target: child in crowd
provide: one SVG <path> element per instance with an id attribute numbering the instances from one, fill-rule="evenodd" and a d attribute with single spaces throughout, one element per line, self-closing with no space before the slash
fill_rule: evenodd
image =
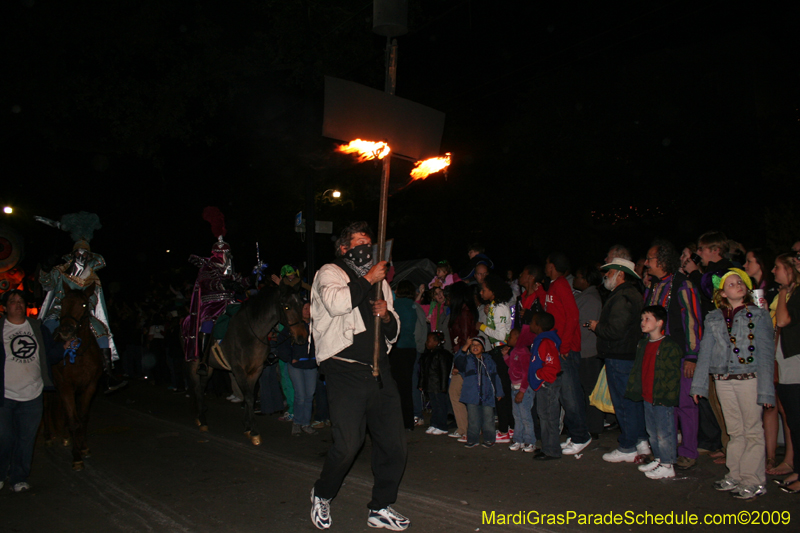
<path id="1" fill-rule="evenodd" d="M 495 400 L 501 398 L 504 394 L 501 382 L 497 374 L 494 362 L 490 357 L 484 357 L 485 346 L 482 338 L 475 337 L 466 342 L 455 356 L 454 361 L 455 366 L 463 377 L 463 384 L 460 401 L 467 405 L 468 417 L 467 440 L 465 447 L 472 448 L 479 444 L 481 431 L 483 435 L 483 446 L 489 448 L 494 445 L 496 436 L 495 432 L 494 413 Z"/>
<path id="2" fill-rule="evenodd" d="M 444 260 L 437 263 L 436 273 L 435 277 L 429 282 L 428 287 L 430 289 L 437 287 L 442 288 L 442 289 L 460 280 L 457 274 L 454 274 L 452 267 L 448 261 Z"/>
<path id="3" fill-rule="evenodd" d="M 520 330 L 514 329 L 509 336 L 508 346 L 503 348 L 508 368 L 510 392 L 510 398 L 513 402 L 512 407 L 514 422 L 513 442 L 509 449 L 513 451 L 522 451 L 530 453 L 535 451 L 536 438 L 532 413 L 532 408 L 535 395 L 535 391 L 528 385 L 528 373 L 531 357 L 528 349 L 522 354 L 517 350 L 512 350 L 516 345 L 520 336 Z M 526 329 L 530 328 L 526 324 Z"/>
<path id="4" fill-rule="evenodd" d="M 726 462 L 729 472 L 724 478 L 714 483 L 714 488 L 720 491 L 731 491 L 735 498 L 748 499 L 765 494 L 765 443 L 761 417 L 763 409 L 775 405 L 773 378 L 775 350 L 772 322 L 768 312 L 754 305 L 750 292 L 752 288 L 749 276 L 741 269 L 731 268 L 720 276 L 713 275 L 714 302 L 718 308 L 707 315 L 696 367 L 690 392 L 696 403 L 701 396 L 707 396 L 709 385 L 708 374 L 712 375 L 730 438 L 727 448 Z"/>
<path id="5" fill-rule="evenodd" d="M 672 338 L 665 335 L 666 310 L 661 306 L 653 305 L 644 308 L 641 315 L 641 331 L 648 336 L 640 340 L 637 347 L 636 356 L 627 386 L 626 397 L 633 401 L 644 401 L 644 411 L 646 427 L 655 461 L 640 465 L 638 469 L 651 479 L 671 478 L 675 476 L 674 467 L 677 445 L 673 409 L 679 402 L 682 349 Z"/>
<path id="6" fill-rule="evenodd" d="M 531 359 L 528 371 L 528 378 L 529 388 L 536 392 L 537 402 L 537 411 L 540 421 L 542 450 L 534 455 L 534 460 L 552 460 L 561 458 L 560 434 L 559 427 L 561 406 L 559 401 L 561 384 L 561 367 L 559 355 L 561 340 L 556 332 L 552 330 L 555 325 L 555 319 L 552 314 L 545 312 L 538 312 L 533 314 L 529 325 L 530 331 L 536 335 L 531 348 Z"/>
<path id="7" fill-rule="evenodd" d="M 481 285 L 480 298 L 487 303 L 484 308 L 486 316 L 486 323 L 478 322 L 476 325 L 481 333 L 479 335 L 488 339 L 490 347 L 494 347 L 505 341 L 511 330 L 511 314 L 508 302 L 513 296 L 511 289 L 506 282 L 496 275 L 488 274 Z"/>
<path id="8" fill-rule="evenodd" d="M 419 389 L 425 392 L 431 403 L 432 408 L 431 423 L 426 433 L 434 435 L 447 435 L 448 393 L 447 395 L 450 374 L 453 358 L 452 354 L 442 347 L 443 335 L 439 332 L 430 332 L 427 336 L 425 350 L 420 359 L 420 368 Z"/>

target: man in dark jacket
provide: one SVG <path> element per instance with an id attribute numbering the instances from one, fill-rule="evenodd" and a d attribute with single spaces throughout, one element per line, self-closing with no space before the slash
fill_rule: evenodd
<path id="1" fill-rule="evenodd" d="M 630 373 L 633 367 L 637 345 L 641 337 L 640 318 L 644 305 L 642 297 L 632 280 L 640 279 L 634 270 L 635 264 L 631 261 L 615 257 L 611 262 L 600 268 L 606 272 L 603 283 L 610 294 L 605 303 L 598 321 L 591 320 L 588 325 L 597 336 L 597 348 L 599 357 L 604 358 L 609 390 L 621 432 L 618 449 L 604 455 L 603 460 L 610 462 L 633 462 L 638 455 L 647 455 L 651 454 L 645 424 L 642 402 L 634 402 L 624 397 Z"/>

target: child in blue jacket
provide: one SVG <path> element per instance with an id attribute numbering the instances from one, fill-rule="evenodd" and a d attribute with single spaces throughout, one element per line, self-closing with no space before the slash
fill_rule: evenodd
<path id="1" fill-rule="evenodd" d="M 454 365 L 462 375 L 464 380 L 460 399 L 462 403 L 466 404 L 468 413 L 467 448 L 473 448 L 479 444 L 481 430 L 483 433 L 483 446 L 489 448 L 494 445 L 496 436 L 494 418 L 495 400 L 504 397 L 503 388 L 494 362 L 491 357 L 484 357 L 485 344 L 483 340 L 477 336 L 467 342 L 454 357 Z"/>

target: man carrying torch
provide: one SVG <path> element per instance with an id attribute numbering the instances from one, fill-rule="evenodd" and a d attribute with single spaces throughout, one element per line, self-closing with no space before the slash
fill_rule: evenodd
<path id="1" fill-rule="evenodd" d="M 367 427 L 371 434 L 374 482 L 371 500 L 368 504 L 368 526 L 398 531 L 405 530 L 410 524 L 410 520 L 389 507 L 396 501 L 399 485 L 405 469 L 407 450 L 399 396 L 396 384 L 392 378 L 387 354 L 397 337 L 400 328 L 399 319 L 394 310 L 392 292 L 386 280 L 386 261 L 374 264 L 371 228 L 364 222 L 357 222 L 345 227 L 336 243 L 336 260 L 320 269 L 313 282 L 311 294 L 311 332 L 321 372 L 325 373 L 333 432 L 333 440 L 320 476 L 311 492 L 311 520 L 318 529 L 328 529 L 331 525 L 330 502 L 336 495 L 359 450 L 364 442 Z M 374 354 L 376 333 L 380 341 L 376 368 Z M 382 287 L 382 296 L 375 299 L 376 284 Z"/>

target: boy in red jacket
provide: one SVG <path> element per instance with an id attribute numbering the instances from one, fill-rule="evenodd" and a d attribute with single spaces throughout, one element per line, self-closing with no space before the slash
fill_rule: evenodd
<path id="1" fill-rule="evenodd" d="M 562 452 L 559 435 L 560 404 L 559 400 L 561 385 L 561 363 L 559 355 L 561 340 L 553 328 L 555 324 L 555 320 L 552 314 L 545 312 L 538 312 L 533 315 L 530 325 L 530 331 L 536 334 L 531 350 L 531 359 L 528 376 L 529 387 L 536 392 L 537 402 L 537 411 L 540 421 L 542 450 L 533 456 L 535 460 L 552 460 L 561 458 Z"/>

